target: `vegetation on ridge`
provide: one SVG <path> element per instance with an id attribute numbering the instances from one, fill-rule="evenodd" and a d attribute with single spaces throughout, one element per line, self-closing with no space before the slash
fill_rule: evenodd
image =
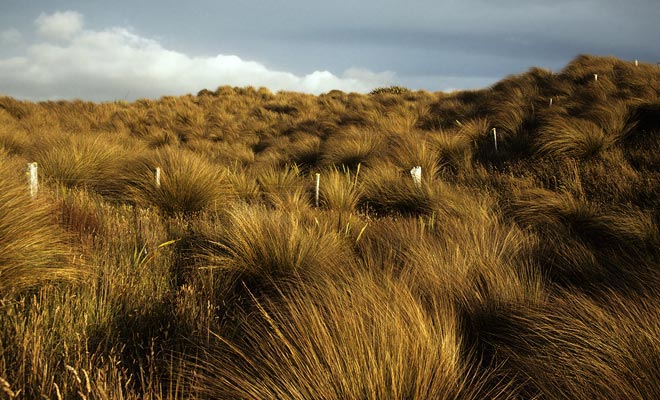
<path id="1" fill-rule="evenodd" d="M 0 398 L 169 399 L 211 398 L 270 399 L 348 398 L 541 399 L 646 399 L 660 395 L 660 67 L 583 54 L 558 73 L 535 68 L 482 90 L 437 94 L 396 87 L 377 89 L 367 95 L 334 91 L 319 96 L 226 86 L 185 96 L 127 102 L 52 101 L 36 103 L 0 98 Z M 38 196 L 31 198 L 24 173 L 27 162 L 38 162 L 40 183 Z M 411 168 L 421 166 L 421 180 L 412 179 Z"/>

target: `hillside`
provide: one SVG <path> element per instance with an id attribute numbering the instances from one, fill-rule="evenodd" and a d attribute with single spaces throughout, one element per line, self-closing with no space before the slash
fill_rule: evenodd
<path id="1" fill-rule="evenodd" d="M 456 399 L 648 399 L 660 397 L 660 68 L 655 65 L 582 55 L 558 72 L 536 69 L 507 78 L 485 90 L 439 93 L 385 87 L 366 95 L 336 91 L 317 96 L 263 89 L 222 87 L 187 96 L 125 102 L 54 101 L 33 103 L 0 96 L 0 303 L 0 398 L 160 399 L 188 398 L 294 399 Z M 31 193 L 26 180 L 26 164 L 38 165 L 39 192 Z M 420 166 L 419 180 L 410 172 Z"/>

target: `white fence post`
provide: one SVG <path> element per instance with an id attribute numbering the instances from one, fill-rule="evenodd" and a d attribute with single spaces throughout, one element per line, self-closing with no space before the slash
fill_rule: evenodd
<path id="1" fill-rule="evenodd" d="M 36 162 L 31 162 L 33 163 L 28 163 L 28 170 L 29 184 L 30 194 L 33 199 L 36 198 L 38 191 L 38 166 Z"/>
<path id="2" fill-rule="evenodd" d="M 315 176 L 315 205 L 318 209 L 319 205 L 320 187 L 320 173 L 316 173 Z"/>
<path id="3" fill-rule="evenodd" d="M 421 166 L 416 166 L 410 170 L 410 173 L 412 177 L 414 183 L 417 188 L 421 188 L 422 184 L 422 171 Z"/>
<path id="4" fill-rule="evenodd" d="M 553 98 L 550 98 L 549 102 L 549 106 L 552 106 L 553 104 Z"/>
<path id="5" fill-rule="evenodd" d="M 594 74 L 594 80 L 597 81 L 598 81 L 598 74 Z"/>
<path id="6" fill-rule="evenodd" d="M 494 146 L 496 154 L 498 152 L 498 148 L 497 133 L 496 128 L 492 128 L 492 130 L 494 141 Z"/>
<path id="7" fill-rule="evenodd" d="M 639 65 L 639 63 L 637 59 L 635 59 L 634 63 L 637 68 Z"/>
<path id="8" fill-rule="evenodd" d="M 155 183 L 157 188 L 160 188 L 161 186 L 161 168 L 159 167 L 157 167 L 155 171 Z"/>

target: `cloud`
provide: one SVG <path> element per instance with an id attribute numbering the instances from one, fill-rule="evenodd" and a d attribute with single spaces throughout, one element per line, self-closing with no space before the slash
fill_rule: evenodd
<path id="1" fill-rule="evenodd" d="M 287 72 L 270 70 L 262 64 L 244 60 L 235 55 L 218 55 L 210 57 L 196 57 L 164 48 L 157 40 L 143 37 L 128 29 L 117 27 L 101 30 L 83 29 L 83 16 L 76 12 L 69 11 L 46 15 L 42 15 L 35 21 L 38 32 L 47 40 L 26 46 L 22 56 L 0 59 L 0 90 L 10 95 L 35 100 L 59 98 L 79 98 L 99 101 L 195 93 L 203 88 L 214 89 L 220 85 L 266 87 L 272 90 L 286 90 L 313 93 L 321 93 L 336 89 L 347 91 L 367 92 L 375 87 L 391 84 L 394 78 L 393 73 L 375 73 L 367 70 L 349 69 L 339 76 L 326 71 L 317 71 L 301 76 Z"/>
<path id="2" fill-rule="evenodd" d="M 83 21 L 83 15 L 75 11 L 66 11 L 62 12 L 55 12 L 54 14 L 48 15 L 42 13 L 35 21 L 38 33 L 47 39 L 64 40 L 70 39 L 74 35 L 82 30 L 84 22 Z"/>
<path id="3" fill-rule="evenodd" d="M 22 34 L 18 30 L 14 28 L 4 30 L 0 31 L 0 45 L 14 45 L 20 43 L 22 39 Z"/>

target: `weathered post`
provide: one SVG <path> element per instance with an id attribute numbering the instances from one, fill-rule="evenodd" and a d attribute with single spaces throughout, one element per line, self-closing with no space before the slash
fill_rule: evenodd
<path id="1" fill-rule="evenodd" d="M 160 188 L 161 186 L 161 168 L 159 167 L 157 167 L 155 171 L 155 184 L 157 188 Z"/>
<path id="2" fill-rule="evenodd" d="M 496 128 L 492 128 L 492 130 L 494 141 L 494 145 L 495 151 L 497 154 L 498 150 L 497 133 Z"/>
<path id="3" fill-rule="evenodd" d="M 410 173 L 412 177 L 414 183 L 417 188 L 421 188 L 422 184 L 422 171 L 421 166 L 416 166 L 410 170 Z"/>
<path id="4" fill-rule="evenodd" d="M 320 173 L 316 173 L 315 176 L 315 205 L 318 209 L 319 206 L 320 188 Z"/>
<path id="5" fill-rule="evenodd" d="M 29 186 L 30 194 L 33 199 L 37 197 L 38 191 L 38 166 L 36 162 L 31 162 L 33 163 L 28 163 L 28 172 Z"/>

